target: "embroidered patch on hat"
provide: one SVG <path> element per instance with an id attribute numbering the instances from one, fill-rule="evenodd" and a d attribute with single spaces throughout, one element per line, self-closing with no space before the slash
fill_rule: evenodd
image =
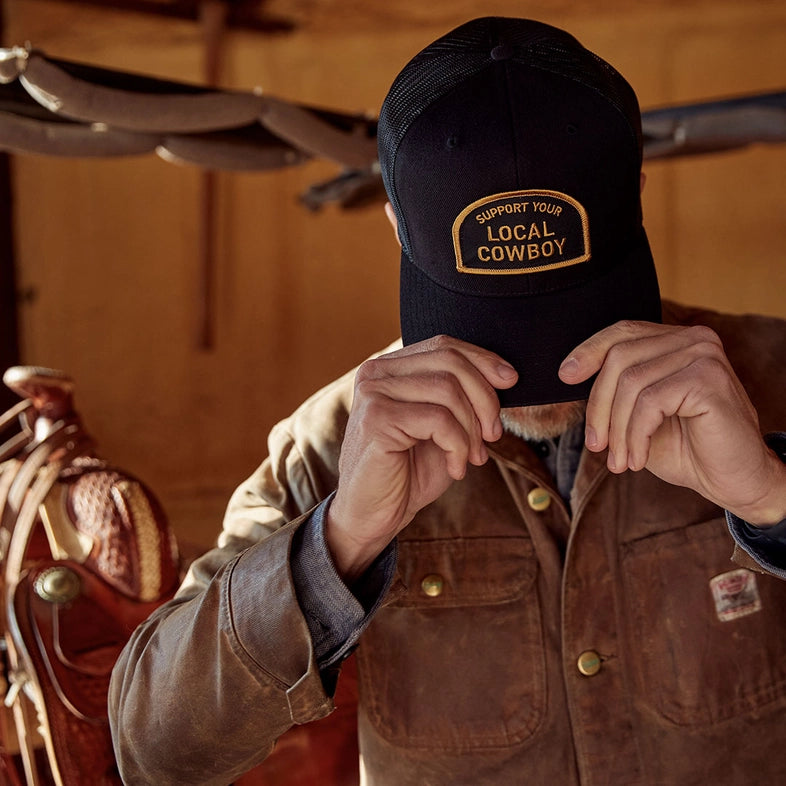
<path id="1" fill-rule="evenodd" d="M 474 202 L 464 209 L 455 220 L 452 229 L 457 270 L 462 273 L 495 275 L 535 273 L 580 264 L 590 258 L 589 226 L 586 210 L 578 201 L 563 193 L 545 190 L 521 190 L 490 195 Z"/>
<path id="2" fill-rule="evenodd" d="M 744 569 L 738 569 L 715 576 L 709 581 L 718 617 L 722 622 L 728 621 L 760 611 L 762 606 L 756 580 L 756 575 L 751 571 Z"/>

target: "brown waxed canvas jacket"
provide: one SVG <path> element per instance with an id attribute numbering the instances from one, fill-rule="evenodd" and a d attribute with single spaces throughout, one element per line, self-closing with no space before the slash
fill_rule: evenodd
<path id="1" fill-rule="evenodd" d="M 746 786 L 786 782 L 786 582 L 731 561 L 734 545 L 720 510 L 690 490 L 666 484 L 646 471 L 613 475 L 605 468 L 605 454 L 583 453 L 568 512 L 541 462 L 524 442 L 508 435 L 490 448 L 491 461 L 473 468 L 399 535 L 398 581 L 361 639 L 356 653 L 360 685 L 359 731 L 362 765 L 368 786 L 477 786 L 614 784 Z M 331 712 L 292 583 L 287 554 L 293 534 L 308 512 L 335 489 L 339 448 L 352 393 L 352 374 L 321 391 L 270 434 L 270 456 L 232 497 L 219 547 L 196 562 L 176 599 L 158 611 L 136 633 L 116 666 L 109 704 L 121 769 L 127 784 L 225 784 L 263 759 L 288 727 L 321 718 Z M 731 317 L 664 304 L 665 321 L 709 325 L 720 334 L 728 355 L 759 412 L 763 432 L 786 428 L 786 322 L 763 317 Z M 556 544 L 567 537 L 564 557 Z"/>

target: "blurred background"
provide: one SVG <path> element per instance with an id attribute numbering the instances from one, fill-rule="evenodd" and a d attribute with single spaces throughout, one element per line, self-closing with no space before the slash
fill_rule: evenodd
<path id="1" fill-rule="evenodd" d="M 300 200 L 312 185 L 339 175 L 336 165 L 321 159 L 268 172 L 205 172 L 197 166 L 171 164 L 154 155 L 96 159 L 7 154 L 0 172 L 0 244 L 3 248 L 2 347 L 4 366 L 19 362 L 61 368 L 77 381 L 76 404 L 104 454 L 148 483 L 159 496 L 179 538 L 205 548 L 215 540 L 230 492 L 265 458 L 267 431 L 307 396 L 397 337 L 398 251 L 379 203 L 348 210 L 332 203 L 314 212 Z M 786 3 L 769 0 L 555 0 L 476 2 L 465 0 L 293 0 L 188 2 L 184 0 L 2 0 L 2 47 L 32 45 L 52 57 L 174 80 L 264 93 L 292 101 L 375 117 L 389 84 L 406 61 L 425 44 L 471 17 L 488 14 L 528 16 L 566 28 L 616 67 L 633 83 L 643 109 L 786 88 Z M 665 296 L 688 304 L 786 317 L 786 221 L 786 145 L 756 145 L 742 150 L 652 161 L 646 168 L 645 219 Z M 219 36 L 208 34 L 205 12 L 218 5 L 223 22 Z"/>

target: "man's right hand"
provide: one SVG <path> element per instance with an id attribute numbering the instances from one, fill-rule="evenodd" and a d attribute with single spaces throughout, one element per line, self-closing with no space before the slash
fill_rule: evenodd
<path id="1" fill-rule="evenodd" d="M 440 336 L 370 360 L 361 366 L 356 377 L 354 395 L 339 463 L 339 485 L 328 512 L 326 534 L 328 546 L 339 574 L 349 585 L 361 575 L 394 537 L 408 525 L 418 511 L 441 496 L 453 481 L 464 477 L 468 463 L 479 466 L 489 459 L 484 442 L 501 438 L 500 405 L 494 388 L 510 388 L 517 380 L 517 372 L 498 355 L 450 337 Z"/>

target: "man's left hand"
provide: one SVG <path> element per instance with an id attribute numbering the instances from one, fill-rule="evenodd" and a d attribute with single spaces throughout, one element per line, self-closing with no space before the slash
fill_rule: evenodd
<path id="1" fill-rule="evenodd" d="M 560 378 L 568 384 L 581 382 L 598 373 L 587 404 L 585 441 L 588 449 L 597 452 L 608 448 L 607 468 L 614 473 L 645 468 L 669 483 L 689 487 L 750 523 L 762 526 L 772 525 L 786 517 L 786 467 L 766 445 L 760 433 L 758 415 L 725 354 L 719 336 L 709 328 L 700 326 L 688 327 L 625 321 L 609 326 L 582 343 L 566 358 L 560 369 Z"/>

